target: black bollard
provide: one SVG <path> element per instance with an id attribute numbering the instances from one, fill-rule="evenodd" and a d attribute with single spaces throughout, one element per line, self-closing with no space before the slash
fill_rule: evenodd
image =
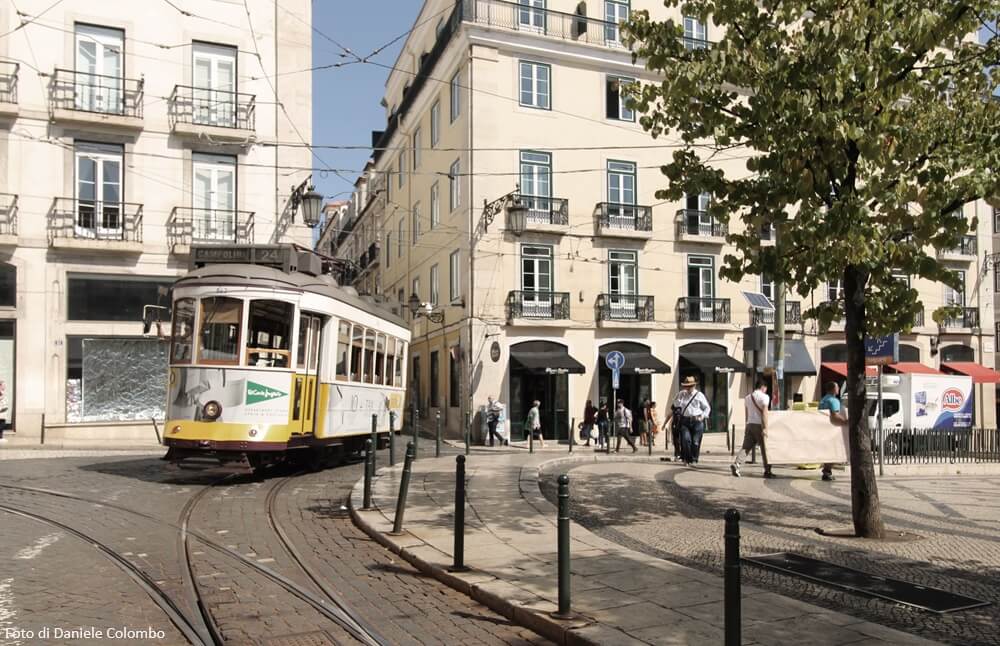
<path id="1" fill-rule="evenodd" d="M 378 421 L 377 414 L 373 413 L 371 417 L 371 439 L 373 448 L 372 455 L 372 470 L 374 475 L 376 468 L 377 458 L 378 442 L 377 425 Z"/>
<path id="2" fill-rule="evenodd" d="M 465 465 L 466 459 L 464 455 L 458 455 L 456 459 L 455 506 L 454 523 L 454 548 L 453 565 L 448 571 L 455 572 L 461 572 L 469 570 L 464 563 L 464 537 L 465 515 Z"/>
<path id="3" fill-rule="evenodd" d="M 440 411 L 436 411 L 436 432 L 435 457 L 440 457 L 441 452 L 442 432 L 442 427 L 441 416 Z"/>
<path id="4" fill-rule="evenodd" d="M 572 453 L 573 451 L 575 440 L 575 418 L 571 418 L 571 424 L 569 430 L 569 453 Z"/>
<path id="5" fill-rule="evenodd" d="M 563 474 L 558 477 L 558 506 L 557 527 L 558 549 L 558 609 L 552 616 L 562 619 L 568 619 L 572 617 L 571 610 L 570 533 L 569 500 L 569 475 Z"/>
<path id="6" fill-rule="evenodd" d="M 372 459 L 372 448 L 371 439 L 365 440 L 364 465 L 364 481 L 363 508 L 365 510 L 371 509 L 373 468 Z"/>
<path id="7" fill-rule="evenodd" d="M 402 534 L 402 528 L 411 473 L 412 466 L 415 456 L 415 447 L 412 441 L 407 446 L 398 496 L 393 528 L 390 534 L 396 536 Z"/>
<path id="8" fill-rule="evenodd" d="M 411 442 L 414 447 L 414 460 L 416 455 L 416 450 L 418 446 L 419 431 L 418 424 L 419 411 L 415 406 L 413 409 L 412 421 L 413 419 L 412 432 L 412 437 Z"/>
<path id="9" fill-rule="evenodd" d="M 389 411 L 389 462 L 390 466 L 395 466 L 395 429 L 394 431 L 395 423 L 395 415 L 394 411 Z"/>
<path id="10" fill-rule="evenodd" d="M 725 646 L 741 646 L 741 597 L 739 531 L 739 512 L 734 509 L 730 509 L 725 512 L 725 521 L 724 590 Z"/>

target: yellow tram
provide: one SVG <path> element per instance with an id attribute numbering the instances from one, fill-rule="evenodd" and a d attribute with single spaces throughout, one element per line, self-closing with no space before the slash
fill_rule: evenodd
<path id="1" fill-rule="evenodd" d="M 174 462 L 204 457 L 224 463 L 240 462 L 254 469 L 290 458 L 304 458 L 314 464 L 360 448 L 371 435 L 373 414 L 383 444 L 390 429 L 390 414 L 401 421 L 410 333 L 406 323 L 374 298 L 359 296 L 352 288 L 339 286 L 320 256 L 292 245 L 196 247 L 192 249 L 192 269 L 175 283 L 173 290 L 167 414 L 164 438 L 168 451 L 164 459 Z"/>

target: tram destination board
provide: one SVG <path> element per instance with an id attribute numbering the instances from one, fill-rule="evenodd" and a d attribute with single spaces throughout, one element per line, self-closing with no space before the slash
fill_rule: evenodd
<path id="1" fill-rule="evenodd" d="M 297 271 L 302 263 L 301 252 L 290 245 L 197 245 L 192 247 L 191 254 L 191 264 L 192 268 L 202 267 L 214 264 L 251 264 L 274 267 L 286 272 Z"/>

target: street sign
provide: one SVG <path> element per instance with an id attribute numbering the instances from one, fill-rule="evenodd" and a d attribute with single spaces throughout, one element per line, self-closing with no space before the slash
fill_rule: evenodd
<path id="1" fill-rule="evenodd" d="M 620 371 L 616 369 L 612 369 L 612 389 L 616 391 L 620 388 Z"/>
<path id="2" fill-rule="evenodd" d="M 877 337 L 865 337 L 864 341 L 865 351 L 865 365 L 884 365 L 898 363 L 899 349 L 899 333 L 890 335 Z"/>
<path id="3" fill-rule="evenodd" d="M 625 365 L 625 357 L 623 353 L 619 351 L 611 351 L 606 356 L 605 362 L 608 368 L 614 371 L 620 371 Z"/>

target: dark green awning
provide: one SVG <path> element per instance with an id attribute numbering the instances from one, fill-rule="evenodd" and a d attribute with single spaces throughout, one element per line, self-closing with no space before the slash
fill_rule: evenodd
<path id="1" fill-rule="evenodd" d="M 789 375 L 816 375 L 817 371 L 803 340 L 797 339 L 786 339 L 784 343 L 784 374 Z M 774 345 L 773 340 L 769 340 L 765 367 L 769 369 L 774 369 Z"/>

